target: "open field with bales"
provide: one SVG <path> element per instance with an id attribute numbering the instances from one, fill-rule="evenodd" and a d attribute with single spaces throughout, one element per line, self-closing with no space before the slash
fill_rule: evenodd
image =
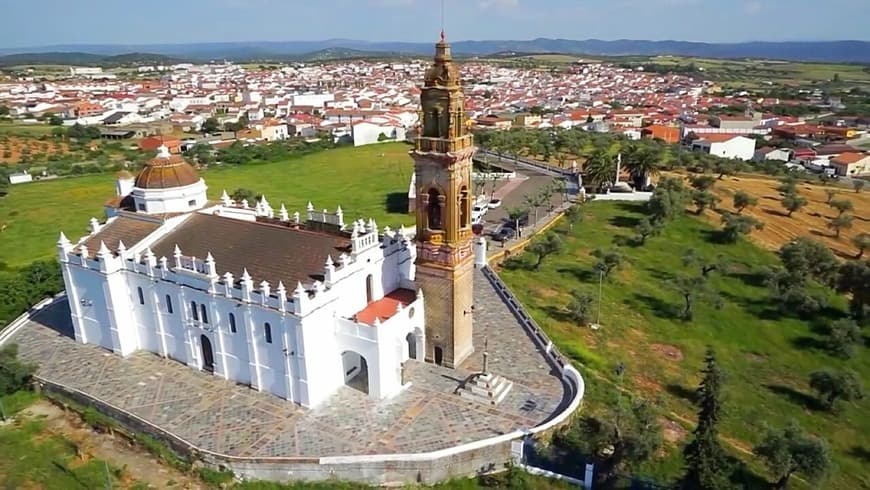
<path id="1" fill-rule="evenodd" d="M 324 151 L 275 163 L 218 167 L 202 172 L 208 186 L 209 199 L 217 200 L 224 188 L 231 193 L 234 189 L 245 188 L 264 194 L 276 210 L 283 201 L 291 213 L 295 210 L 303 212 L 309 200 L 317 207 L 333 210 L 340 204 L 349 218 L 373 217 L 381 226 L 411 225 L 414 219 L 405 213 L 407 190 L 413 166 L 407 154 L 409 147 L 403 144 L 385 144 L 356 148 L 342 148 Z M 54 244 L 61 229 L 72 239 L 85 234 L 89 217 L 104 218 L 103 203 L 114 195 L 114 178 L 110 173 L 11 186 L 8 195 L 0 201 L 0 267 L 19 268 L 37 259 L 54 257 Z"/>
<path id="2" fill-rule="evenodd" d="M 765 488 L 760 476 L 772 480 L 750 451 L 761 439 L 766 424 L 780 429 L 791 419 L 797 420 L 804 429 L 829 441 L 836 465 L 825 488 L 850 490 L 870 485 L 867 454 L 870 449 L 870 400 L 843 403 L 836 412 L 821 411 L 808 384 L 808 373 L 825 367 L 856 370 L 864 380 L 870 379 L 870 359 L 863 345 L 849 361 L 830 354 L 824 340 L 830 323 L 846 315 L 846 300 L 825 289 L 830 306 L 812 318 L 780 313 L 763 282 L 763 269 L 780 264 L 776 255 L 742 238 L 735 244 L 718 243 L 716 229 L 699 217 L 687 215 L 668 223 L 660 235 L 648 238 L 642 246 L 635 241 L 635 228 L 645 215 L 643 204 L 594 201 L 583 208 L 583 219 L 570 230 L 564 222 L 556 227 L 565 245 L 562 251 L 546 258 L 539 270 L 534 270 L 535 255 L 527 252 L 513 266 L 502 268 L 501 276 L 561 350 L 580 365 L 589 389 L 584 410 L 592 413 L 613 409 L 620 384 L 633 394 L 657 403 L 670 451 L 644 466 L 644 472 L 662 481 L 672 480 L 682 472 L 679 449 L 690 435 L 695 418 L 694 391 L 699 381 L 705 347 L 711 344 L 726 375 L 723 437 L 734 455 L 747 462 L 756 476 L 747 478 L 749 488 Z M 598 249 L 617 250 L 623 262 L 603 282 L 599 331 L 580 326 L 568 313 L 573 291 L 593 297 L 591 321 L 595 321 L 600 279 L 592 252 Z M 701 275 L 697 264 L 684 265 L 684 256 L 689 248 L 703 261 L 721 264 L 709 274 L 710 299 L 695 291 L 693 319 L 684 321 L 681 313 L 685 305 L 681 279 Z M 613 373 L 618 362 L 627 365 L 622 380 Z M 804 483 L 793 480 L 794 488 L 812 488 Z M 712 300 L 714 292 L 721 303 Z"/>

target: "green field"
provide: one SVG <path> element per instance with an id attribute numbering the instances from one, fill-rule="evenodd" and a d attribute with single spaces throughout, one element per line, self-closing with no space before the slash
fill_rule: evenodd
<path id="1" fill-rule="evenodd" d="M 38 418 L 26 418 L 19 420 L 10 420 L 9 425 L 0 425 L 0 484 L 5 488 L 32 488 L 65 490 L 76 489 L 107 488 L 107 481 L 116 486 L 120 483 L 119 478 L 123 471 L 97 458 L 83 461 L 78 458 L 75 444 L 46 430 L 44 422 Z M 8 416 L 28 406 L 38 398 L 35 394 L 27 392 L 19 392 L 6 396 L 0 396 L 0 400 Z"/>
<path id="2" fill-rule="evenodd" d="M 413 165 L 407 154 L 409 147 L 399 143 L 353 148 L 341 148 L 319 152 L 281 162 L 217 168 L 201 173 L 209 187 L 209 199 L 217 200 L 224 188 L 229 192 L 241 187 L 264 193 L 276 211 L 284 201 L 290 214 L 295 210 L 303 213 L 309 200 L 319 209 L 327 208 L 333 212 L 339 204 L 345 212 L 346 220 L 372 217 L 382 226 L 411 225 L 414 219 L 402 211 Z M 114 178 L 110 173 L 11 186 L 9 195 L 0 200 L 0 227 L 7 226 L 0 234 L 0 269 L 21 267 L 37 259 L 54 257 L 54 245 L 62 229 L 73 241 L 86 233 L 90 217 L 104 218 L 103 203 L 114 195 Z"/>
<path id="3" fill-rule="evenodd" d="M 828 82 L 838 75 L 841 83 L 855 85 L 870 85 L 870 69 L 866 66 L 854 64 L 791 62 L 764 60 L 731 60 L 666 56 L 649 57 L 649 62 L 665 66 L 687 66 L 691 64 L 704 69 L 704 76 L 714 81 L 732 86 L 757 87 L 770 85 L 805 86 L 818 82 Z"/>
<path id="4" fill-rule="evenodd" d="M 625 387 L 652 400 L 661 400 L 663 416 L 690 430 L 695 416 L 689 397 L 697 385 L 705 347 L 712 344 L 727 376 L 724 432 L 736 456 L 760 440 L 764 422 L 780 428 L 794 417 L 805 429 L 826 438 L 833 448 L 836 464 L 828 488 L 845 489 L 866 488 L 870 481 L 867 453 L 870 448 L 870 400 L 843 404 L 837 414 L 814 410 L 806 375 L 824 367 L 851 368 L 870 380 L 870 358 L 863 347 L 849 362 L 830 356 L 821 346 L 826 320 L 804 321 L 777 313 L 759 276 L 762 267 L 779 264 L 776 256 L 743 240 L 733 245 L 717 244 L 710 240 L 712 227 L 698 219 L 686 215 L 669 224 L 661 236 L 650 238 L 644 246 L 633 246 L 628 242 L 639 219 L 644 216 L 641 204 L 594 202 L 584 208 L 584 220 L 564 237 L 565 251 L 548 258 L 537 273 L 523 268 L 501 271 L 502 277 L 563 352 L 579 363 L 588 385 L 586 410 L 597 410 L 613 404 L 615 397 L 613 367 L 620 361 L 626 362 Z M 709 260 L 723 254 L 729 264 L 727 273 L 713 272 L 710 281 L 725 303 L 720 310 L 698 301 L 693 321 L 685 322 L 675 318 L 683 299 L 673 286 L 676 275 L 700 273 L 683 265 L 681 258 L 690 247 Z M 604 283 L 600 331 L 579 327 L 565 314 L 571 290 L 579 290 L 598 298 L 598 277 L 590 251 L 622 242 L 623 265 Z M 677 450 L 648 466 L 644 469 L 661 480 L 674 479 L 681 469 Z M 844 298 L 831 298 L 838 309 L 845 308 Z M 764 474 L 758 462 L 751 462 L 758 474 Z"/>
<path id="5" fill-rule="evenodd" d="M 55 127 L 45 124 L 28 124 L 14 123 L 0 122 L 0 135 L 5 135 L 27 136 L 36 137 L 46 135 L 50 135 L 52 130 Z"/>

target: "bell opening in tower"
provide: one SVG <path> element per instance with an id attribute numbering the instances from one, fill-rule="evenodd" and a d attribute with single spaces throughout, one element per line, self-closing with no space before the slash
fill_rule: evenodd
<path id="1" fill-rule="evenodd" d="M 434 188 L 429 190 L 429 198 L 427 214 L 428 216 L 428 228 L 432 230 L 441 230 L 442 226 L 441 211 L 440 198 L 440 194 L 438 190 Z"/>

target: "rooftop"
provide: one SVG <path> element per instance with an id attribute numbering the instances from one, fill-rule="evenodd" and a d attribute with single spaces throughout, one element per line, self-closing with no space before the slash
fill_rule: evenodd
<path id="1" fill-rule="evenodd" d="M 323 280 L 324 265 L 329 255 L 335 259 L 342 253 L 349 253 L 351 246 L 349 239 L 343 236 L 294 228 L 284 225 L 253 222 L 201 213 L 194 213 L 151 247 L 157 257 L 165 256 L 172 258 L 176 244 L 184 256 L 205 258 L 209 252 L 214 257 L 219 274 L 230 272 L 238 278 L 246 268 L 255 282 L 266 280 L 275 286 L 281 280 L 291 288 L 298 282 L 309 284 L 316 280 Z"/>
<path id="2" fill-rule="evenodd" d="M 382 322 L 390 318 L 396 314 L 399 306 L 405 307 L 416 300 L 416 292 L 412 290 L 399 288 L 388 294 L 381 299 L 370 303 L 362 310 L 355 315 L 356 321 L 369 325 L 373 325 L 376 319 Z"/>

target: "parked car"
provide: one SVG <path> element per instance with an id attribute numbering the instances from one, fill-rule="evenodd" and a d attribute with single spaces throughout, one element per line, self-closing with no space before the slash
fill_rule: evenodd
<path id="1" fill-rule="evenodd" d="M 500 242 L 505 242 L 515 238 L 516 236 L 516 230 L 507 226 L 503 226 L 500 230 L 493 235 L 493 239 Z"/>
<path id="2" fill-rule="evenodd" d="M 501 206 L 502 202 L 500 199 L 490 199 L 492 200 L 488 201 L 487 206 L 489 209 L 493 209 L 497 208 Z"/>
<path id="3" fill-rule="evenodd" d="M 488 211 L 488 207 L 484 204 L 478 204 L 473 206 L 472 211 L 472 221 L 481 218 Z"/>

